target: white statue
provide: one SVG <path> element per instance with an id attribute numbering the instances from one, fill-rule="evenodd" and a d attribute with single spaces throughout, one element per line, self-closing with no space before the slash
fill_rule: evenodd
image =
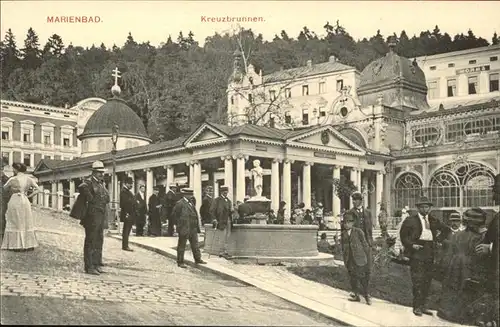
<path id="1" fill-rule="evenodd" d="M 263 170 L 261 166 L 260 165 L 260 160 L 254 160 L 253 163 L 254 168 L 251 170 L 253 178 L 253 185 L 256 195 L 256 197 L 260 197 L 262 196 L 263 178 Z"/>

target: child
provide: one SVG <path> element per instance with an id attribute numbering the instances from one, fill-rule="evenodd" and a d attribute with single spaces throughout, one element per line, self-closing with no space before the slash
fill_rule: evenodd
<path id="1" fill-rule="evenodd" d="M 327 241 L 327 235 L 326 233 L 322 233 L 320 238 L 321 238 L 317 245 L 318 249 L 319 252 L 326 253 L 331 253 L 333 252 L 333 248 L 331 244 Z"/>
<path id="2" fill-rule="evenodd" d="M 313 220 L 312 216 L 311 211 L 310 209 L 306 209 L 304 216 L 304 217 L 301 224 L 306 225 L 311 225 L 313 224 Z"/>
<path id="3" fill-rule="evenodd" d="M 371 300 L 368 292 L 371 267 L 371 251 L 366 239 L 362 230 L 353 226 L 355 219 L 353 212 L 346 212 L 344 215 L 344 228 L 341 235 L 342 249 L 344 260 L 344 264 L 348 271 L 353 292 L 350 296 L 349 301 L 356 302 L 360 302 L 360 292 L 364 297 L 367 304 L 371 306 Z"/>

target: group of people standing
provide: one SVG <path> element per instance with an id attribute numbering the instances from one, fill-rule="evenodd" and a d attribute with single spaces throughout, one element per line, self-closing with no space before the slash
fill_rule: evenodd
<path id="1" fill-rule="evenodd" d="M 12 165 L 14 176 L 9 178 L 4 174 L 2 165 L 2 211 L 1 230 L 2 242 L 1 249 L 19 252 L 33 251 L 38 246 L 38 242 L 35 233 L 34 221 L 30 199 L 39 193 L 40 189 L 33 177 L 26 174 L 27 168 L 25 164 L 21 163 L 15 163 Z"/>

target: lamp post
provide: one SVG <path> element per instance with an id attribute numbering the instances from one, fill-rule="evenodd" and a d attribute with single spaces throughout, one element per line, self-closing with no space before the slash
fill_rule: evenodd
<path id="1" fill-rule="evenodd" d="M 117 217 L 116 188 L 116 151 L 117 153 L 116 146 L 119 135 L 119 126 L 115 124 L 112 129 L 112 133 L 111 138 L 113 147 L 111 152 L 112 156 L 113 167 L 112 176 L 112 205 L 111 209 L 112 211 L 113 223 L 117 224 Z M 117 225 L 117 229 L 119 229 L 119 226 Z"/>

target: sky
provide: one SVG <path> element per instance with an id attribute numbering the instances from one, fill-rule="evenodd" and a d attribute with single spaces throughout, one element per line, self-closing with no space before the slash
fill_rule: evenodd
<path id="1" fill-rule="evenodd" d="M 76 1 L 1 1 L 1 36 L 3 40 L 6 31 L 11 27 L 19 46 L 25 38 L 27 30 L 32 26 L 39 36 L 42 46 L 52 33 L 60 35 L 66 45 L 70 43 L 84 47 L 104 43 L 108 48 L 114 44 L 123 46 L 129 31 L 137 42 L 149 41 L 156 46 L 165 41 L 170 34 L 174 40 L 181 30 L 186 35 L 191 30 L 201 45 L 205 38 L 217 32 L 222 33 L 233 30 L 237 24 L 229 22 L 210 22 L 209 17 L 254 17 L 259 21 L 253 22 L 241 23 L 241 27 L 250 28 L 258 33 L 262 33 L 265 40 L 272 40 L 275 35 L 284 30 L 295 39 L 305 25 L 320 36 L 324 34 L 323 27 L 328 20 L 332 26 L 338 20 L 355 39 L 373 36 L 379 28 L 384 36 L 403 30 L 410 36 L 423 30 L 432 30 L 436 24 L 443 31 L 453 35 L 457 33 L 466 33 L 469 28 L 478 36 L 485 38 L 490 42 L 494 31 L 500 34 L 500 1 L 482 1 L 478 2 L 458 1 L 390 1 L 386 2 L 370 1 L 170 1 Z M 91 16 L 100 22 L 88 23 L 49 22 L 47 17 Z"/>

